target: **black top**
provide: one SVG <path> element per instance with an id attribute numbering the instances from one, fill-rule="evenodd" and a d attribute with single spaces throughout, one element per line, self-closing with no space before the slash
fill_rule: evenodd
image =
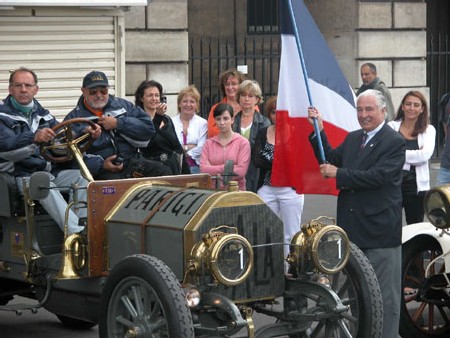
<path id="1" fill-rule="evenodd" d="M 172 170 L 172 174 L 176 175 L 181 174 L 190 174 L 190 172 L 183 149 L 176 135 L 173 123 L 170 117 L 163 115 L 155 114 L 153 121 L 156 132 L 146 148 L 141 149 L 145 158 L 161 162 Z M 182 163 L 181 172 L 179 162 L 181 158 Z M 162 129 L 160 126 L 163 124 Z"/>

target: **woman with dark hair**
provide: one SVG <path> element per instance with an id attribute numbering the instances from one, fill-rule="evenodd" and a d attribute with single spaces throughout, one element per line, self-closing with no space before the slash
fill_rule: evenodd
<path id="1" fill-rule="evenodd" d="M 418 91 L 413 90 L 408 92 L 403 98 L 394 121 L 388 123 L 392 128 L 400 133 L 406 141 L 407 146 L 405 163 L 403 167 L 403 179 L 402 184 L 403 206 L 405 213 L 407 224 L 423 222 L 424 216 L 423 201 L 426 191 L 430 189 L 430 175 L 428 162 L 434 151 L 436 130 L 429 122 L 429 114 L 426 100 L 423 94 Z"/>
<path id="2" fill-rule="evenodd" d="M 232 180 L 237 180 L 240 190 L 246 190 L 246 185 L 245 176 L 247 172 L 250 161 L 251 154 L 249 141 L 244 137 L 237 133 L 233 132 L 232 128 L 234 117 L 233 109 L 229 104 L 223 103 L 219 103 L 216 107 L 213 113 L 216 124 L 219 129 L 219 134 L 207 140 L 203 147 L 200 162 L 200 171 L 206 173 L 213 175 L 223 174 L 226 161 L 231 159 L 234 163 L 234 172 L 236 175 Z"/>
<path id="3" fill-rule="evenodd" d="M 183 150 L 175 131 L 172 119 L 164 114 L 167 109 L 167 105 L 162 95 L 163 91 L 162 85 L 158 82 L 153 80 L 144 80 L 138 87 L 135 93 L 135 104 L 147 112 L 152 119 L 156 131 L 155 135 L 150 141 L 147 147 L 141 149 L 145 158 L 152 160 L 159 161 L 171 169 L 173 175 L 184 174 L 190 174 L 189 167 L 186 161 Z"/>

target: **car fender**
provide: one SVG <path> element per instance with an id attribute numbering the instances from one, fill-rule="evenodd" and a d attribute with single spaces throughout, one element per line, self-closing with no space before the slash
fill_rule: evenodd
<path id="1" fill-rule="evenodd" d="M 450 235 L 444 233 L 428 222 L 420 222 L 422 223 L 417 223 L 406 225 L 402 227 L 402 245 L 416 238 L 419 238 L 425 236 L 434 238 L 439 244 L 441 248 L 443 253 L 446 253 L 445 258 L 445 262 L 446 272 L 450 272 Z"/>

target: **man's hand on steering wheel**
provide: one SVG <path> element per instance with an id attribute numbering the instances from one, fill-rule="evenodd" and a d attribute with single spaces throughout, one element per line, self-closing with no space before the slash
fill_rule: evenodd
<path id="1" fill-rule="evenodd" d="M 87 134 L 88 132 L 93 139 L 98 139 L 100 136 L 102 131 L 101 127 L 97 124 L 96 124 L 93 126 L 90 125 L 84 129 L 85 134 L 86 132 Z"/>
<path id="2" fill-rule="evenodd" d="M 39 144 L 43 143 L 47 143 L 51 141 L 56 135 L 56 133 L 50 128 L 41 128 L 43 129 L 39 129 L 35 132 L 34 141 L 34 142 Z"/>

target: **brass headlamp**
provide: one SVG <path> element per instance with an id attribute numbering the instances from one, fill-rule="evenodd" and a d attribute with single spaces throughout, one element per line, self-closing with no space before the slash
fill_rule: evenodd
<path id="1" fill-rule="evenodd" d="M 334 219 L 326 217 L 319 217 L 302 226 L 301 230 L 292 237 L 290 253 L 287 259 L 289 264 L 297 271 L 301 265 L 305 265 L 306 262 L 312 262 L 315 268 L 321 272 L 327 274 L 334 274 L 342 270 L 347 263 L 350 252 L 350 243 L 347 235 L 343 229 L 335 225 Z"/>
<path id="2" fill-rule="evenodd" d="M 190 271 L 194 272 L 198 275 L 208 272 L 212 275 L 217 282 L 229 286 L 237 285 L 245 281 L 252 271 L 254 254 L 251 246 L 247 239 L 237 233 L 237 228 L 223 225 L 212 229 L 206 234 L 202 235 L 202 241 L 195 244 L 192 250 L 190 260 Z M 230 232 L 224 232 L 225 229 Z"/>

